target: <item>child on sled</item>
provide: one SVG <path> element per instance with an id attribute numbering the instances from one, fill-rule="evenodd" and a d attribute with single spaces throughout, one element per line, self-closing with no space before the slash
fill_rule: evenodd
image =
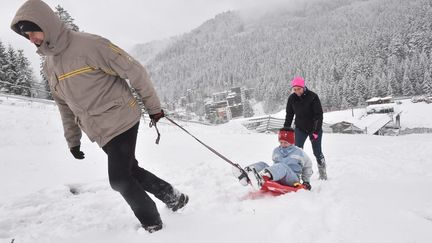
<path id="1" fill-rule="evenodd" d="M 270 166 L 264 162 L 258 162 L 245 167 L 245 172 L 247 173 L 247 177 L 242 172 L 237 172 L 237 176 L 241 184 L 245 186 L 249 183 L 256 189 L 260 189 L 265 181 L 265 179 L 275 181 L 279 184 L 294 187 L 299 187 L 302 182 L 304 189 L 311 190 L 310 179 L 312 174 L 313 174 L 311 161 L 304 151 L 300 148 L 295 146 L 294 131 L 292 128 L 283 128 L 279 131 L 278 135 L 280 146 L 276 147 L 273 151 L 272 159 L 274 164 Z M 248 177 L 250 181 L 246 178 Z"/>

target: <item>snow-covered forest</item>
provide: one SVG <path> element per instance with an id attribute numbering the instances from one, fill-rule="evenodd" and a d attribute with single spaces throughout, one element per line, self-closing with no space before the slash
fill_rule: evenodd
<path id="1" fill-rule="evenodd" d="M 220 14 L 189 33 L 164 42 L 137 46 L 133 52 L 138 59 L 145 61 L 164 101 L 171 102 L 183 95 L 187 89 L 195 89 L 198 101 L 210 94 L 228 87 L 240 85 L 255 89 L 255 98 L 259 101 L 264 101 L 265 112 L 277 111 L 285 105 L 290 80 L 295 75 L 301 75 L 306 78 L 308 87 L 319 94 L 325 110 L 332 110 L 360 105 L 367 99 L 374 96 L 406 96 L 432 93 L 431 65 L 432 31 L 432 2 L 428 0 L 352 0 L 348 1 L 334 0 L 315 1 L 289 11 L 282 8 L 254 17 L 246 15 L 241 11 Z"/>
<path id="2" fill-rule="evenodd" d="M 10 45 L 6 48 L 4 44 L 0 40 L 0 91 L 5 93 L 25 96 L 30 97 L 34 97 L 34 91 L 32 94 L 30 87 L 36 86 L 36 80 L 33 74 L 33 70 L 31 68 L 29 60 L 24 56 L 23 50 L 16 50 Z"/>

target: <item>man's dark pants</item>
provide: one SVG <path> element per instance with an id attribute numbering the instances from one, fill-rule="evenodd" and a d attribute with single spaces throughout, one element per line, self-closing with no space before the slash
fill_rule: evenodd
<path id="1" fill-rule="evenodd" d="M 173 188 L 170 184 L 144 169 L 138 166 L 138 162 L 135 157 L 135 149 L 139 122 L 128 130 L 114 138 L 102 148 L 108 156 L 108 167 L 109 181 L 112 188 L 120 193 L 129 205 L 142 225 L 153 225 L 161 222 L 159 213 L 154 202 L 149 196 L 147 192 L 151 193 L 164 202 L 165 196 L 173 193 Z"/>

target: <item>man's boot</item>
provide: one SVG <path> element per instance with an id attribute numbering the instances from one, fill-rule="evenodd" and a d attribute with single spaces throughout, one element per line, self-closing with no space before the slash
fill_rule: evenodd
<path id="1" fill-rule="evenodd" d="M 319 179 L 322 180 L 327 180 L 326 166 L 326 162 L 324 157 L 323 156 L 317 161 L 318 163 Z"/>
<path id="2" fill-rule="evenodd" d="M 182 208 L 187 204 L 189 199 L 187 195 L 183 193 L 181 193 L 176 189 L 173 188 L 173 192 L 165 197 L 163 201 L 167 206 L 170 209 L 174 212 Z"/>
<path id="3" fill-rule="evenodd" d="M 142 225 L 143 228 L 150 233 L 152 233 L 162 229 L 163 225 L 163 224 L 160 218 L 155 222 L 155 223 L 147 225 Z"/>

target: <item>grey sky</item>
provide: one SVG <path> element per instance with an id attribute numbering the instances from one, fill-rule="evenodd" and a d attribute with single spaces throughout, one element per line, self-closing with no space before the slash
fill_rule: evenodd
<path id="1" fill-rule="evenodd" d="M 230 10 L 254 8 L 258 5 L 267 6 L 277 3 L 286 2 L 294 2 L 289 0 L 269 0 L 265 1 L 259 0 L 90 0 L 44 0 L 53 8 L 59 4 L 67 10 L 75 20 L 75 22 L 83 31 L 104 36 L 124 49 L 128 50 L 135 44 L 148 42 L 154 40 L 162 39 L 187 32 L 197 27 L 205 21 L 222 12 Z M 25 1 L 21 0 L 10 0 L 1 2 L 0 17 L 0 39 L 6 46 L 9 42 L 16 49 L 24 49 L 26 56 L 30 59 L 37 75 L 39 71 L 39 58 L 35 52 L 35 47 L 22 37 L 11 31 L 9 25 L 16 11 Z"/>

